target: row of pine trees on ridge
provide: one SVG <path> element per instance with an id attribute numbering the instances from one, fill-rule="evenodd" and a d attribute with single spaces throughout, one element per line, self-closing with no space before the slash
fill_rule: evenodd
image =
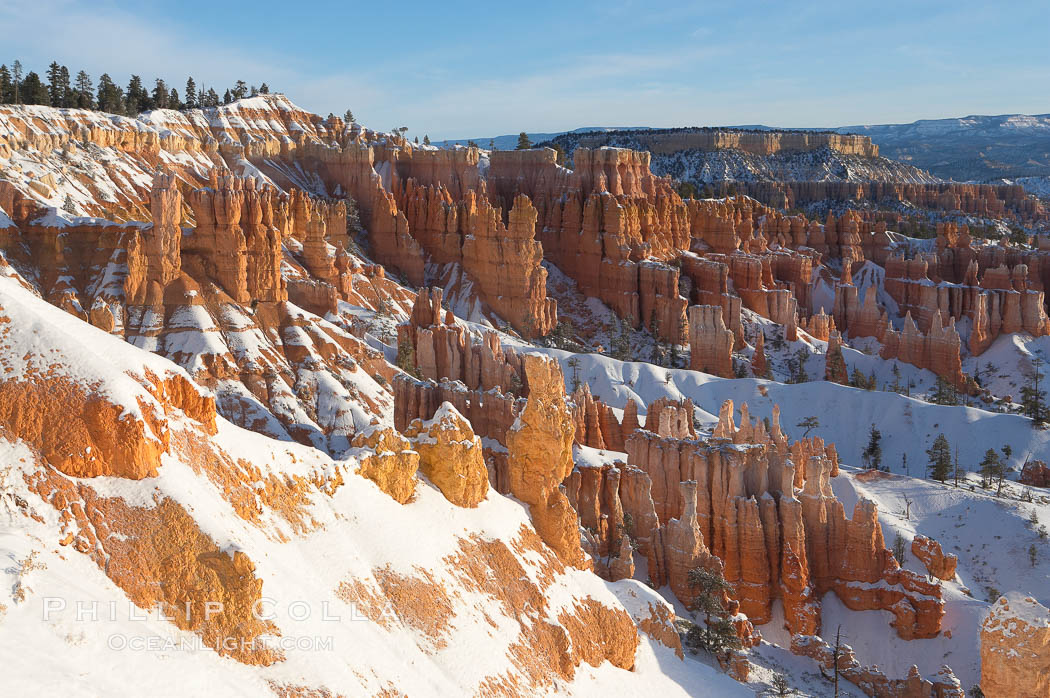
<path id="1" fill-rule="evenodd" d="M 271 88 L 265 83 L 258 87 L 239 80 L 220 97 L 214 88 L 198 87 L 193 78 L 188 78 L 181 96 L 178 90 L 160 78 L 155 79 L 153 87 L 149 89 L 138 75 L 132 75 L 126 87 L 119 87 L 106 72 L 100 76 L 96 86 L 89 74 L 82 70 L 73 77 L 66 66 L 52 62 L 43 77 L 33 71 L 25 72 L 20 60 L 15 60 L 11 68 L 4 64 L 0 66 L 0 104 L 25 104 L 86 109 L 133 116 L 153 109 L 169 109 L 180 110 L 218 106 L 246 97 L 269 93 Z"/>

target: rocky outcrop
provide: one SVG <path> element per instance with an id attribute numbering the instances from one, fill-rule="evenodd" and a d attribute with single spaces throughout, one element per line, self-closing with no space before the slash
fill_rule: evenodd
<path id="1" fill-rule="evenodd" d="M 278 193 L 272 188 L 257 189 L 254 181 L 231 177 L 216 178 L 213 174 L 209 187 L 191 192 L 188 199 L 197 223 L 194 233 L 182 241 L 186 269 L 193 277 L 214 281 L 237 303 L 246 304 L 253 300 L 273 302 L 287 300 L 286 282 L 280 272 L 281 258 L 281 235 L 274 223 L 274 204 Z"/>
<path id="2" fill-rule="evenodd" d="M 895 614 L 894 626 L 903 638 L 936 636 L 944 610 L 939 585 L 926 582 L 919 575 L 901 569 L 883 543 L 874 503 L 861 500 L 848 520 L 828 481 L 834 470 L 834 449 L 812 439 L 789 446 L 774 415 L 771 434 L 742 407 L 741 427 L 734 426 L 732 403 L 725 403 L 712 439 L 700 441 L 659 437 L 647 431 L 636 431 L 627 441 L 627 468 L 622 478 L 621 497 L 624 509 L 636 523 L 636 538 L 649 559 L 649 573 L 656 584 L 671 580 L 675 555 L 684 560 L 689 556 L 668 548 L 668 522 L 677 518 L 675 541 L 688 533 L 681 528 L 691 517 L 688 497 L 696 493 L 695 516 L 698 537 L 723 565 L 725 578 L 732 584 L 744 615 L 758 623 L 770 619 L 773 599 L 782 598 L 787 625 L 793 632 L 814 633 L 819 626 L 819 597 L 827 591 L 834 591 L 850 609 L 887 609 Z M 690 593 L 679 579 L 675 593 Z M 801 475 L 795 462 L 806 463 Z"/>
<path id="3" fill-rule="evenodd" d="M 420 457 L 407 439 L 391 428 L 375 427 L 358 433 L 350 444 L 355 448 L 364 449 L 361 455 L 358 473 L 371 480 L 383 491 L 401 504 L 405 504 L 414 496 L 417 479 L 416 475 L 420 462 Z"/>
<path id="4" fill-rule="evenodd" d="M 931 575 L 942 580 L 954 580 L 958 559 L 956 555 L 944 554 L 939 543 L 925 536 L 916 535 L 911 544 L 911 553 L 922 562 Z"/>
<path id="5" fill-rule="evenodd" d="M 677 128 L 622 132 L 613 131 L 579 135 L 574 138 L 579 146 L 590 148 L 599 147 L 618 135 L 629 135 L 639 148 L 659 154 L 673 153 L 682 150 L 735 150 L 758 155 L 770 155 L 789 152 L 806 152 L 828 147 L 844 154 L 866 157 L 878 157 L 878 147 L 866 136 L 825 132 L 793 131 L 759 131 L 728 129 L 696 128 Z"/>
<path id="6" fill-rule="evenodd" d="M 499 219 L 499 211 L 491 208 L 486 200 L 476 200 L 471 192 L 459 214 L 466 230 L 462 251 L 464 268 L 478 283 L 480 297 L 527 338 L 546 336 L 557 323 L 556 301 L 546 298 L 546 270 L 541 266 L 543 247 L 535 240 L 536 210 L 527 197 L 521 195 L 515 198 L 505 227 Z"/>
<path id="7" fill-rule="evenodd" d="M 722 308 L 717 306 L 690 306 L 689 312 L 690 368 L 726 378 L 733 377 L 732 351 L 735 339 L 732 331 L 727 328 L 723 321 Z"/>
<path id="8" fill-rule="evenodd" d="M 1020 698 L 1033 698 L 1050 694 L 1050 611 L 1032 598 L 1016 592 L 1011 592 L 997 601 L 982 622 L 980 636 L 981 670 L 981 687 L 986 696 L 1016 696 Z"/>
<path id="9" fill-rule="evenodd" d="M 942 326 L 940 312 L 936 311 L 932 320 L 929 332 L 925 334 L 920 332 L 909 314 L 905 318 L 903 327 L 900 332 L 891 329 L 886 331 L 883 347 L 880 351 L 880 357 L 887 359 L 893 358 L 930 370 L 958 389 L 968 391 L 972 390 L 972 379 L 968 379 L 962 372 L 961 359 L 961 340 L 955 326 L 954 318 L 950 319 L 947 326 Z"/>
<path id="10" fill-rule="evenodd" d="M 461 381 L 470 390 L 489 391 L 497 387 L 500 392 L 509 393 L 516 387 L 519 393 L 525 389 L 525 377 L 520 355 L 509 349 L 504 349 L 495 333 L 487 333 L 481 342 L 475 343 L 465 327 L 457 324 L 453 315 L 442 309 L 443 294 L 441 289 L 425 288 L 417 295 L 409 321 L 398 327 L 399 347 L 421 378 L 437 381 Z"/>
<path id="11" fill-rule="evenodd" d="M 488 473 L 485 466 L 480 438 L 475 435 L 469 422 L 449 403 L 445 401 L 429 421 L 415 420 L 409 424 L 404 434 L 412 443 L 412 447 L 419 455 L 419 465 L 422 472 L 442 493 L 452 503 L 462 507 L 476 507 L 488 493 Z"/>
<path id="12" fill-rule="evenodd" d="M 793 634 L 790 649 L 793 654 L 810 658 L 816 661 L 825 676 L 832 675 L 837 667 L 839 676 L 860 688 L 865 695 L 877 698 L 965 698 L 965 692 L 950 667 L 945 666 L 931 679 L 923 678 L 915 665 L 911 666 L 906 677 L 898 679 L 890 679 L 876 666 L 863 666 L 856 658 L 852 648 L 844 643 L 839 645 L 837 658 L 833 647 L 825 640 L 815 635 Z"/>
<path id="13" fill-rule="evenodd" d="M 545 543 L 550 546 L 564 563 L 577 567 L 585 567 L 586 558 L 581 547 L 577 516 L 559 486 L 573 470 L 572 448 L 574 429 L 571 414 L 565 402 L 563 377 L 557 363 L 535 355 L 525 355 L 523 364 L 530 393 L 525 407 L 506 436 L 511 493 L 527 505 L 538 533 Z"/>

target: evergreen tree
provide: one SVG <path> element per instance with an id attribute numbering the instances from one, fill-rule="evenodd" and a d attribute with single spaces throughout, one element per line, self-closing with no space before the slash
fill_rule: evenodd
<path id="1" fill-rule="evenodd" d="M 108 74 L 105 73 L 100 76 L 97 91 L 97 105 L 99 110 L 112 113 L 121 114 L 125 111 L 123 91 L 112 80 Z"/>
<path id="2" fill-rule="evenodd" d="M 424 136 L 423 143 L 425 145 L 430 145 L 431 143 L 429 136 L 425 134 Z"/>
<path id="3" fill-rule="evenodd" d="M 253 84 L 250 88 L 250 93 L 249 93 L 251 97 L 255 97 L 258 96 L 259 92 L 257 87 Z"/>
<path id="4" fill-rule="evenodd" d="M 140 77 L 132 74 L 125 92 L 126 113 L 130 115 L 135 115 L 140 112 L 150 110 L 152 106 L 149 94 L 143 85 Z"/>
<path id="5" fill-rule="evenodd" d="M 157 77 L 155 81 L 155 85 L 152 96 L 153 107 L 157 109 L 165 109 L 169 107 L 170 92 L 164 80 Z"/>
<path id="6" fill-rule="evenodd" d="M 578 356 L 574 356 L 567 361 L 567 365 L 572 369 L 571 384 L 571 392 L 575 392 L 580 387 L 579 370 L 580 362 Z"/>
<path id="7" fill-rule="evenodd" d="M 930 399 L 933 404 L 944 405 L 959 405 L 958 393 L 953 385 L 939 376 L 936 378 L 936 385 L 933 394 Z"/>
<path id="8" fill-rule="evenodd" d="M 944 434 L 940 433 L 936 438 L 931 448 L 926 451 L 929 458 L 928 470 L 929 468 L 931 478 L 943 482 L 950 476 L 952 464 L 951 450 L 950 445 Z"/>
<path id="9" fill-rule="evenodd" d="M 20 86 L 22 103 L 29 104 L 42 105 L 46 106 L 50 104 L 50 95 L 47 87 L 35 72 L 30 71 L 25 77 Z"/>
<path id="10" fill-rule="evenodd" d="M 57 62 L 52 62 L 49 66 L 46 74 L 48 81 L 48 92 L 51 105 L 59 107 L 66 106 L 65 101 L 65 97 L 66 93 L 69 89 L 68 80 L 68 70 L 65 71 L 65 80 L 63 80 L 63 70 L 64 66 L 60 66 Z"/>
<path id="11" fill-rule="evenodd" d="M 230 104 L 233 100 L 233 96 L 228 88 L 224 93 L 222 103 L 226 105 Z"/>
<path id="12" fill-rule="evenodd" d="M 405 342 L 398 342 L 396 361 L 396 365 L 403 371 L 411 376 L 418 378 L 420 377 L 419 371 L 415 364 L 414 359 L 415 352 L 413 342 L 410 337 L 406 337 Z"/>
<path id="13" fill-rule="evenodd" d="M 16 59 L 13 64 L 12 70 L 13 86 L 13 104 L 22 104 L 21 87 L 23 76 L 23 67 L 20 61 Z"/>
<path id="14" fill-rule="evenodd" d="M 819 419 L 815 416 L 808 416 L 800 421 L 796 426 L 796 427 L 804 429 L 803 438 L 807 438 L 812 429 L 820 427 Z"/>
<path id="15" fill-rule="evenodd" d="M 74 85 L 74 89 L 73 106 L 83 109 L 94 109 L 95 105 L 92 82 L 90 76 L 82 70 L 77 73 Z"/>
<path id="16" fill-rule="evenodd" d="M 631 332 L 633 327 L 634 318 L 629 315 L 619 323 L 619 332 L 617 336 L 611 340 L 611 356 L 621 361 L 626 361 L 630 359 L 632 352 Z"/>
<path id="17" fill-rule="evenodd" d="M 234 100 L 244 98 L 248 93 L 248 85 L 242 80 L 237 80 L 231 94 Z"/>
<path id="18" fill-rule="evenodd" d="M 196 84 L 192 77 L 188 77 L 185 88 L 185 105 L 187 109 L 192 109 L 198 107 L 198 97 Z"/>
<path id="19" fill-rule="evenodd" d="M 553 144 L 553 148 L 556 154 L 556 164 L 564 167 L 567 161 L 567 157 L 565 151 L 558 143 Z"/>
<path id="20" fill-rule="evenodd" d="M 175 88 L 171 88 L 168 98 L 168 108 L 173 109 L 182 109 L 184 105 L 181 102 L 177 91 Z"/>
<path id="21" fill-rule="evenodd" d="M 1032 360 L 1033 370 L 1029 378 L 1029 383 L 1021 389 L 1021 398 L 1024 414 L 1033 420 L 1033 426 L 1044 427 L 1047 421 L 1047 412 L 1045 395 L 1041 388 L 1041 381 L 1044 376 L 1041 370 L 1042 360 L 1038 358 Z"/>
<path id="22" fill-rule="evenodd" d="M 794 694 L 796 691 L 790 685 L 785 677 L 781 674 L 776 674 L 771 681 L 771 688 L 769 695 L 781 698 Z"/>
<path id="23" fill-rule="evenodd" d="M 5 64 L 0 66 L 0 104 L 12 104 L 14 99 L 13 90 L 14 88 L 12 76 L 8 68 Z"/>
<path id="24" fill-rule="evenodd" d="M 61 88 L 60 102 L 62 107 L 68 107 L 73 106 L 74 98 L 73 91 L 71 85 L 69 70 L 66 66 L 61 66 L 59 76 Z"/>
<path id="25" fill-rule="evenodd" d="M 270 94 L 270 89 L 266 82 L 263 82 L 259 89 L 259 93 L 265 95 Z"/>
<path id="26" fill-rule="evenodd" d="M 524 150 L 531 149 L 532 144 L 528 136 L 524 131 L 519 134 L 518 141 L 516 147 L 517 150 Z"/>
<path id="27" fill-rule="evenodd" d="M 990 482 L 998 478 L 1003 469 L 1003 463 L 995 449 L 989 448 L 986 452 L 978 467 L 984 482 Z"/>
<path id="28" fill-rule="evenodd" d="M 213 88 L 209 88 L 206 94 L 205 101 L 203 102 L 204 106 L 213 107 L 217 107 L 220 102 L 218 95 Z M 228 97 L 228 90 L 227 95 Z"/>
<path id="29" fill-rule="evenodd" d="M 355 119 L 353 114 L 351 110 L 347 109 L 344 114 L 344 121 L 348 124 L 354 123 Z"/>
<path id="30" fill-rule="evenodd" d="M 873 422 L 869 434 L 869 440 L 868 444 L 862 453 L 862 457 L 868 469 L 875 470 L 879 470 L 881 466 L 882 451 L 881 448 L 881 433 Z"/>
<path id="31" fill-rule="evenodd" d="M 724 600 L 731 591 L 731 587 L 718 569 L 712 571 L 699 566 L 689 571 L 687 579 L 691 588 L 696 590 L 697 594 L 690 610 L 704 615 L 704 629 L 696 628 L 687 635 L 687 643 L 692 649 L 702 648 L 717 655 L 722 655 L 730 650 L 740 648 L 740 641 L 733 625 L 729 620 Z"/>

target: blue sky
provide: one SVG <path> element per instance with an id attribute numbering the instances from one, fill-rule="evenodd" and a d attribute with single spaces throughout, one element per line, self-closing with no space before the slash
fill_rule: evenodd
<path id="1" fill-rule="evenodd" d="M 715 125 L 760 123 L 783 126 L 823 126 L 897 122 L 973 114 L 1050 113 L 1050 2 L 838 2 L 664 3 L 618 0 L 595 2 L 293 2 L 152 1 L 3 0 L 0 6 L 1 62 L 17 59 L 42 73 L 52 59 L 95 77 L 106 71 L 122 85 L 134 71 L 150 82 L 158 75 L 181 90 L 187 75 L 218 88 L 239 79 L 258 84 L 265 81 L 303 107 L 324 114 L 352 109 L 359 122 L 384 130 L 405 124 L 411 136 L 484 137 L 522 131 L 554 131 L 592 125 Z"/>

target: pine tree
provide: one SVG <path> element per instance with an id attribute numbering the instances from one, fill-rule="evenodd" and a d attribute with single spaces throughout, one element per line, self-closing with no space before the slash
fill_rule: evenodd
<path id="1" fill-rule="evenodd" d="M 355 119 L 353 114 L 351 110 L 347 109 L 344 114 L 344 121 L 348 124 L 354 123 Z"/>
<path id="2" fill-rule="evenodd" d="M 206 94 L 205 101 L 202 103 L 206 106 L 211 107 L 215 107 L 219 106 L 220 102 L 220 98 L 216 92 L 213 88 L 209 88 Z"/>
<path id="3" fill-rule="evenodd" d="M 169 107 L 170 92 L 164 80 L 157 77 L 155 81 L 155 86 L 152 93 L 152 100 L 154 108 L 159 109 L 165 109 Z"/>
<path id="4" fill-rule="evenodd" d="M 21 87 L 23 76 L 23 67 L 20 61 L 16 59 L 13 64 L 12 70 L 13 86 L 13 104 L 22 104 Z"/>
<path id="5" fill-rule="evenodd" d="M 940 433 L 936 438 L 931 448 L 926 451 L 929 458 L 928 470 L 929 468 L 931 478 L 943 482 L 950 476 L 952 463 L 950 444 L 944 434 Z"/>
<path id="6" fill-rule="evenodd" d="M 224 92 L 222 103 L 225 105 L 229 104 L 234 100 L 229 89 Z"/>
<path id="7" fill-rule="evenodd" d="M 192 109 L 198 107 L 197 94 L 197 88 L 194 80 L 191 75 L 187 80 L 185 88 L 185 105 L 187 109 Z"/>
<path id="8" fill-rule="evenodd" d="M 430 145 L 431 143 L 429 136 L 425 134 L 424 136 L 423 143 L 425 145 Z"/>
<path id="9" fill-rule="evenodd" d="M 126 113 L 133 115 L 152 109 L 153 105 L 148 92 L 143 85 L 141 78 L 136 75 L 132 75 L 130 79 L 125 93 Z"/>
<path id="10" fill-rule="evenodd" d="M 74 89 L 73 106 L 83 109 L 94 109 L 95 106 L 92 82 L 90 76 L 82 70 L 77 73 L 74 85 Z"/>
<path id="11" fill-rule="evenodd" d="M 881 465 L 882 452 L 881 447 L 881 433 L 873 422 L 869 434 L 869 440 L 868 444 L 862 453 L 862 457 L 868 469 L 875 470 L 879 470 Z"/>
<path id="12" fill-rule="evenodd" d="M 563 167 L 565 166 L 567 159 L 565 151 L 558 143 L 553 144 L 553 148 L 556 154 L 556 164 Z"/>
<path id="13" fill-rule="evenodd" d="M 0 104 L 9 104 L 13 103 L 13 82 L 11 74 L 6 64 L 0 66 Z"/>
<path id="14" fill-rule="evenodd" d="M 404 372 L 416 378 L 420 377 L 418 369 L 415 364 L 414 359 L 415 352 L 413 342 L 410 337 L 406 337 L 405 341 L 401 342 L 399 340 L 396 361 L 396 365 Z"/>
<path id="15" fill-rule="evenodd" d="M 259 93 L 265 95 L 270 94 L 270 89 L 266 82 L 263 82 L 259 89 Z"/>
<path id="16" fill-rule="evenodd" d="M 786 678 L 781 674 L 776 674 L 771 681 L 772 688 L 770 692 L 770 696 L 775 696 L 779 698 L 783 698 L 795 693 L 795 689 L 791 688 Z"/>
<path id="17" fill-rule="evenodd" d="M 63 67 L 56 62 L 52 62 L 49 66 L 46 74 L 48 81 L 48 92 L 51 105 L 60 107 L 65 106 L 64 102 L 65 94 L 68 89 L 68 80 L 63 84 L 62 71 Z M 68 69 L 65 74 L 68 76 Z"/>
<path id="18" fill-rule="evenodd" d="M 740 648 L 740 640 L 733 625 L 729 620 L 724 600 L 732 588 L 724 578 L 720 569 L 712 571 L 699 566 L 689 571 L 687 579 L 690 587 L 698 592 L 689 610 L 704 614 L 704 629 L 696 628 L 687 635 L 687 643 L 692 649 L 702 648 L 717 655 L 722 655 L 730 650 Z"/>
<path id="19" fill-rule="evenodd" d="M 237 80 L 231 94 L 234 100 L 244 98 L 248 93 L 248 85 L 242 80 Z"/>
<path id="20" fill-rule="evenodd" d="M 258 93 L 258 89 L 254 84 L 250 86 L 250 91 L 249 93 L 251 97 L 255 97 L 258 96 L 259 92 Z"/>
<path id="21" fill-rule="evenodd" d="M 996 450 L 989 447 L 978 467 L 984 481 L 989 482 L 997 478 L 1002 468 L 1002 463 Z"/>
<path id="22" fill-rule="evenodd" d="M 524 131 L 519 134 L 518 141 L 516 147 L 517 150 L 524 150 L 531 149 L 532 144 L 528 136 Z"/>
<path id="23" fill-rule="evenodd" d="M 42 105 L 46 106 L 50 104 L 50 95 L 47 87 L 41 80 L 37 73 L 30 71 L 25 77 L 20 86 L 21 92 L 21 99 L 26 104 Z"/>
<path id="24" fill-rule="evenodd" d="M 959 405 L 958 392 L 952 384 L 938 376 L 936 382 L 934 392 L 930 400 L 933 404 L 944 405 Z"/>
<path id="25" fill-rule="evenodd" d="M 62 107 L 68 107 L 73 106 L 74 97 L 71 83 L 69 69 L 65 66 L 61 66 L 60 71 L 60 80 L 61 90 L 60 101 Z"/>
<path id="26" fill-rule="evenodd" d="M 812 429 L 820 427 L 819 419 L 815 416 L 808 416 L 800 421 L 796 426 L 796 427 L 804 429 L 803 438 L 807 438 Z"/>
<path id="27" fill-rule="evenodd" d="M 572 369 L 571 384 L 571 392 L 575 392 L 579 388 L 581 383 L 579 379 L 579 370 L 580 362 L 578 356 L 573 356 L 567 361 L 567 365 Z"/>
<path id="28" fill-rule="evenodd" d="M 1047 419 L 1047 412 L 1045 395 L 1041 388 L 1041 382 L 1043 375 L 1041 370 L 1042 360 L 1037 358 L 1032 360 L 1033 370 L 1030 376 L 1028 385 L 1021 388 L 1021 398 L 1024 414 L 1032 419 L 1034 427 L 1042 427 L 1046 425 Z"/>
<path id="29" fill-rule="evenodd" d="M 97 106 L 99 110 L 112 113 L 121 114 L 125 112 L 124 99 L 123 92 L 112 80 L 108 74 L 105 73 L 100 76 L 97 91 Z"/>

